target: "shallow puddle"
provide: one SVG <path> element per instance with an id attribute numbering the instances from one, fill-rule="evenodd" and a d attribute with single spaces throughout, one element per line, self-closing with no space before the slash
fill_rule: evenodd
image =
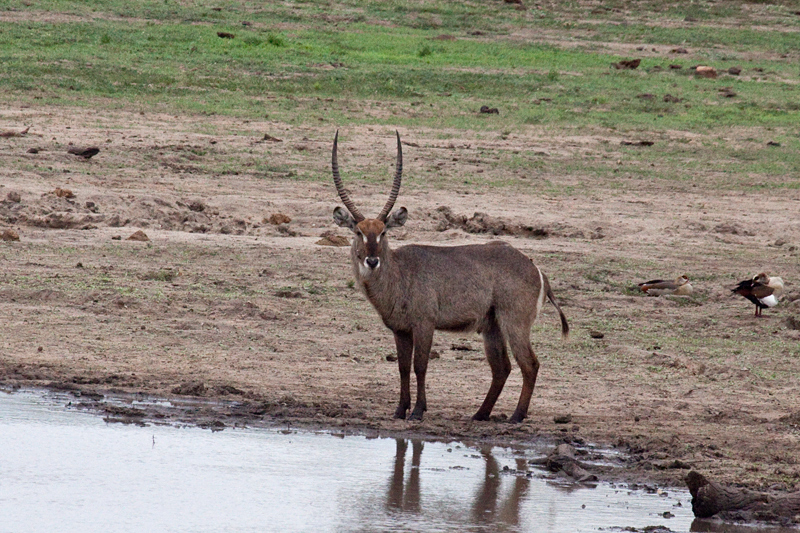
<path id="1" fill-rule="evenodd" d="M 218 432 L 189 427 L 107 424 L 98 416 L 65 407 L 67 397 L 28 391 L 0 395 L 0 532 L 93 531 L 231 532 L 236 531 L 417 531 L 422 532 L 477 531 L 537 532 L 630 531 L 660 525 L 675 531 L 740 531 L 730 526 L 693 521 L 688 491 L 670 491 L 660 494 L 601 483 L 594 487 L 556 482 L 529 465 L 527 460 L 544 455 L 547 450 L 472 447 L 462 444 L 388 438 L 342 437 L 335 434 L 257 429 L 228 429 Z"/>

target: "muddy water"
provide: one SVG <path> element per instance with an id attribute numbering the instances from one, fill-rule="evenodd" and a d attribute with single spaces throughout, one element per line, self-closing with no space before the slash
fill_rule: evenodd
<path id="1" fill-rule="evenodd" d="M 727 531 L 693 524 L 688 493 L 679 491 L 661 495 L 604 484 L 592 488 L 554 482 L 528 465 L 528 458 L 544 454 L 544 450 L 512 450 L 389 438 L 340 437 L 332 434 L 258 429 L 229 429 L 219 432 L 187 427 L 107 424 L 100 417 L 65 407 L 68 399 L 36 392 L 0 393 L 0 532 L 78 531 L 82 532 L 153 531 L 171 532 L 298 531 L 451 531 L 568 532 L 614 530 L 662 525 L 673 531 L 705 530 Z"/>

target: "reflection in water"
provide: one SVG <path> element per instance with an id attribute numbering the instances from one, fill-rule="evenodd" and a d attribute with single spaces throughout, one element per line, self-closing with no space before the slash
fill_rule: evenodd
<path id="1" fill-rule="evenodd" d="M 213 433 L 203 429 L 166 426 L 138 427 L 104 423 L 101 418 L 63 408 L 73 398 L 44 396 L 31 392 L 0 395 L 0 533 L 56 532 L 224 531 L 339 532 L 362 531 L 479 532 L 528 532 L 575 533 L 663 525 L 676 532 L 687 532 L 692 522 L 688 491 L 670 491 L 669 498 L 600 484 L 594 490 L 578 489 L 541 479 L 544 473 L 528 470 L 528 458 L 544 454 L 531 448 L 516 452 L 503 448 L 477 448 L 461 444 L 350 436 L 342 439 L 323 433 L 283 432 L 266 429 L 237 429 Z M 667 510 L 675 517 L 663 518 Z"/>
<path id="2" fill-rule="evenodd" d="M 514 475 L 512 488 L 507 496 L 500 501 L 501 487 L 500 467 L 497 461 L 491 453 L 491 446 L 480 450 L 485 463 L 485 469 L 483 481 L 476 495 L 472 510 L 472 518 L 477 523 L 487 523 L 500 522 L 507 525 L 520 526 L 520 504 L 527 492 L 531 481 L 524 475 Z M 516 470 L 524 472 L 528 469 L 524 458 L 516 458 Z"/>
<path id="3" fill-rule="evenodd" d="M 395 510 L 415 512 L 420 512 L 420 460 L 424 445 L 423 441 L 416 439 L 412 440 L 412 457 L 411 468 L 408 481 L 405 483 L 405 460 L 408 444 L 408 440 L 397 438 L 396 443 L 396 452 L 393 471 L 388 488 L 386 509 L 390 511 Z"/>
<path id="4" fill-rule="evenodd" d="M 519 526 L 521 503 L 527 494 L 531 481 L 528 475 L 513 475 L 513 487 L 506 496 L 501 497 L 501 466 L 491 452 L 492 447 L 484 447 L 480 451 L 484 466 L 484 473 L 472 500 L 470 521 L 476 525 L 488 525 L 501 523 L 507 526 Z M 396 438 L 396 451 L 392 474 L 389 480 L 386 502 L 387 511 L 392 512 L 421 513 L 421 458 L 425 443 L 417 438 L 409 440 Z M 519 457 L 515 459 L 517 472 L 524 472 L 528 469 L 527 460 Z M 407 477 L 405 465 L 410 441 L 412 449 L 411 456 L 411 464 Z"/>

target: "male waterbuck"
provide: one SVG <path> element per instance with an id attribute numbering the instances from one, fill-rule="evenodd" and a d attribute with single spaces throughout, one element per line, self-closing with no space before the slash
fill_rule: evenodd
<path id="1" fill-rule="evenodd" d="M 483 404 L 473 416 L 473 420 L 487 420 L 511 370 L 507 349 L 509 345 L 523 374 L 523 386 L 519 401 L 510 421 L 519 423 L 526 417 L 540 364 L 530 345 L 530 330 L 547 297 L 560 314 L 562 335 L 567 336 L 569 328 L 566 318 L 555 299 L 547 278 L 528 257 L 506 243 L 494 241 L 487 244 L 445 247 L 437 246 L 410 245 L 391 250 L 386 233 L 388 229 L 404 225 L 408 211 L 403 206 L 390 214 L 400 189 L 402 174 L 402 148 L 398 132 L 396 173 L 389 199 L 376 219 L 364 217 L 350 198 L 341 181 L 337 159 L 338 130 L 332 150 L 332 172 L 337 191 L 347 210 L 337 206 L 333 213 L 336 224 L 354 231 L 351 256 L 355 279 L 386 325 L 394 333 L 401 381 L 400 399 L 394 417 L 404 419 L 410 406 L 410 373 L 412 362 L 417 381 L 417 398 L 409 420 L 421 420 L 427 408 L 425 386 L 426 373 L 434 330 L 464 331 L 475 330 L 483 335 L 485 352 L 492 374 L 492 382 Z"/>

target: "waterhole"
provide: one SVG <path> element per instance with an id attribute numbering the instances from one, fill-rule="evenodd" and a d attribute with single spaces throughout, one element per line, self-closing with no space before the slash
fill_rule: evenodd
<path id="1" fill-rule="evenodd" d="M 687 491 L 649 491 L 605 483 L 585 485 L 550 479 L 547 473 L 530 466 L 529 459 L 547 454 L 532 447 L 521 450 L 394 438 L 371 438 L 282 429 L 228 429 L 221 431 L 165 425 L 106 424 L 101 417 L 67 407 L 69 397 L 35 391 L 0 393 L 0 532 L 237 532 L 241 531 L 310 532 L 342 531 L 497 532 L 645 531 L 647 527 L 662 526 L 662 531 L 734 531 L 694 525 Z"/>

